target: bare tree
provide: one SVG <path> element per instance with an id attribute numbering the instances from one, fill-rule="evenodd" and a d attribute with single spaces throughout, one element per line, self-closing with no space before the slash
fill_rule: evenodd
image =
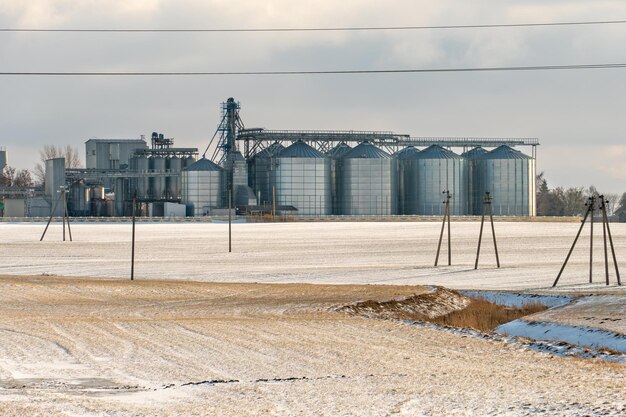
<path id="1" fill-rule="evenodd" d="M 29 171 L 25 169 L 21 170 L 17 170 L 13 167 L 7 165 L 4 169 L 0 175 L 0 186 L 16 186 L 14 187 L 32 186 L 33 184 L 31 175 Z"/>
<path id="2" fill-rule="evenodd" d="M 45 178 L 45 161 L 51 159 L 65 157 L 65 168 L 78 168 L 82 166 L 82 162 L 77 148 L 67 145 L 65 147 L 54 145 L 46 145 L 39 151 L 40 157 L 40 161 L 35 166 L 34 171 L 34 175 L 38 183 L 43 183 Z"/>

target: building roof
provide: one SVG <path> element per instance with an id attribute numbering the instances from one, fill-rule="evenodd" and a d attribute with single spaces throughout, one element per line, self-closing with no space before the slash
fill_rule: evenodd
<path id="1" fill-rule="evenodd" d="M 461 159 L 461 156 L 449 150 L 444 148 L 439 145 L 431 145 L 425 149 L 415 155 L 414 158 L 419 159 Z"/>
<path id="2" fill-rule="evenodd" d="M 341 142 L 327 152 L 327 155 L 333 158 L 338 158 L 342 157 L 353 148 L 344 142 Z"/>
<path id="3" fill-rule="evenodd" d="M 393 155 L 395 158 L 404 160 L 408 159 L 412 159 L 421 152 L 418 149 L 413 146 L 407 146 L 407 147 L 397 152 Z"/>
<path id="4" fill-rule="evenodd" d="M 279 158 L 325 158 L 326 156 L 321 152 L 315 149 L 309 145 L 301 141 L 297 141 L 291 145 L 280 152 L 277 156 Z"/>
<path id="5" fill-rule="evenodd" d="M 481 158 L 486 159 L 524 159 L 526 160 L 533 158 L 527 155 L 526 155 L 521 152 L 510 147 L 506 145 L 502 145 L 489 152 L 485 153 Z"/>
<path id="6" fill-rule="evenodd" d="M 465 152 L 460 156 L 462 156 L 468 159 L 473 159 L 478 158 L 487 153 L 487 151 L 483 148 L 479 146 Z"/>
<path id="7" fill-rule="evenodd" d="M 185 171 L 221 171 L 222 169 L 220 166 L 209 160 L 203 157 L 197 161 L 183 169 Z"/>
<path id="8" fill-rule="evenodd" d="M 343 158 L 354 159 L 362 158 L 373 159 L 390 159 L 391 157 L 389 154 L 379 148 L 368 142 L 362 142 L 344 155 Z"/>

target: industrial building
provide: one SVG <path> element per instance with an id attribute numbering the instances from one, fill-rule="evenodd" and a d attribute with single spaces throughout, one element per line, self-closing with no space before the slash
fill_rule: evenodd
<path id="1" fill-rule="evenodd" d="M 202 155 L 194 148 L 175 148 L 173 139 L 154 132 L 149 145 L 144 139 L 89 139 L 86 143 L 86 169 L 65 169 L 62 161 L 51 160 L 46 166 L 46 196 L 52 202 L 60 185 L 67 187 L 70 216 L 129 216 L 134 198 L 140 215 L 167 216 L 181 215 L 202 216 L 223 213 L 230 203 L 240 213 L 273 213 L 300 216 L 355 215 L 442 215 L 444 208 L 444 191 L 451 192 L 451 214 L 456 215 L 482 214 L 484 193 L 490 192 L 494 214 L 512 216 L 535 216 L 535 162 L 538 140 L 531 138 L 424 138 L 384 131 L 269 130 L 261 128 L 246 128 L 239 114 L 240 104 L 231 98 L 222 105 L 221 122 Z M 530 154 L 523 153 L 515 147 L 528 147 Z"/>

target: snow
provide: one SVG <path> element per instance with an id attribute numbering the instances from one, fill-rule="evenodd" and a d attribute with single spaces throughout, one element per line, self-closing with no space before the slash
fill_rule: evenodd
<path id="1" fill-rule="evenodd" d="M 582 239 L 556 289 L 550 288 L 577 230 L 577 223 L 496 223 L 502 268 L 496 269 L 492 245 L 484 238 L 479 270 L 473 269 L 479 223 L 453 223 L 453 267 L 433 267 L 439 227 L 436 223 L 363 223 L 233 224 L 233 253 L 228 253 L 227 224 L 182 223 L 137 225 L 136 281 L 130 282 L 130 224 L 72 224 L 73 242 L 61 242 L 60 225 L 52 225 L 44 242 L 38 242 L 45 224 L 0 224 L 0 274 L 17 274 L 0 277 L 0 415 L 123 416 L 184 415 L 244 416 L 249 415 L 360 416 L 401 415 L 501 415 L 620 416 L 626 414 L 625 364 L 609 352 L 497 334 L 487 335 L 402 322 L 351 317 L 335 309 L 364 300 L 396 300 L 433 291 L 427 284 L 466 290 L 495 291 L 504 302 L 523 302 L 535 292 L 556 302 L 566 296 L 578 301 L 530 317 L 537 322 L 599 328 L 624 335 L 624 287 L 604 286 L 599 243 L 593 284 L 588 284 L 588 252 Z M 619 261 L 626 253 L 626 225 L 611 225 Z"/>
<path id="2" fill-rule="evenodd" d="M 554 341 L 564 341 L 571 344 L 588 347 L 596 349 L 606 348 L 626 354 L 626 338 L 624 335 L 591 327 L 571 326 L 547 322 L 527 321 L 523 319 L 519 319 L 502 325 L 495 329 L 496 332 L 516 336 L 520 336 L 537 340 Z"/>

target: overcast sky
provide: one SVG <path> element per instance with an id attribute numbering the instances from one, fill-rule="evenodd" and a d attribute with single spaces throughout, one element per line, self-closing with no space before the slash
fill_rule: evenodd
<path id="1" fill-rule="evenodd" d="M 595 186 L 602 192 L 626 192 L 626 69 L 561 71 L 355 75 L 179 77 L 26 77 L 0 76 L 0 144 L 7 148 L 9 165 L 31 169 L 38 160 L 38 150 L 45 144 L 72 144 L 84 154 L 84 142 L 90 138 L 136 138 L 157 131 L 175 139 L 176 146 L 205 148 L 219 121 L 220 103 L 231 96 L 242 103 L 241 115 L 246 126 L 279 129 L 387 130 L 418 136 L 539 137 L 538 171 L 544 171 L 550 186 Z M 369 32 L 228 33 L 0 33 L 0 71 L 244 71 L 380 69 L 626 63 L 626 24 L 590 26 Z M 626 19 L 626 2 L 618 0 L 484 1 L 384 1 L 352 0 L 334 1 L 252 0 L 161 0 L 0 0 L 0 28 L 219 28 L 459 25 Z"/>

